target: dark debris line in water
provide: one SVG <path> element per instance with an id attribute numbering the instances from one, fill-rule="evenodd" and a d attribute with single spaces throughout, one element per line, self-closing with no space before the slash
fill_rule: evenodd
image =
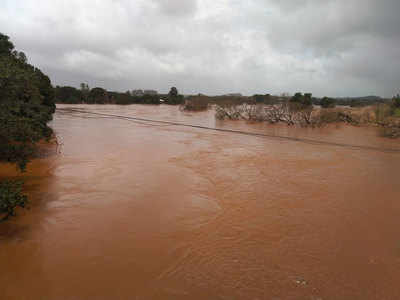
<path id="1" fill-rule="evenodd" d="M 200 129 L 231 133 L 240 134 L 250 136 L 260 137 L 267 138 L 275 138 L 304 143 L 325 145 L 342 147 L 355 149 L 358 150 L 366 150 L 383 152 L 390 153 L 400 153 L 400 149 L 390 148 L 384 148 L 361 145 L 348 144 L 342 143 L 332 142 L 310 139 L 304 138 L 300 138 L 278 135 L 259 133 L 243 131 L 239 130 L 216 128 L 205 126 L 190 124 L 161 120 L 156 120 L 152 119 L 129 116 L 116 115 L 112 114 L 98 113 L 75 109 L 69 109 L 57 108 L 57 111 L 73 112 L 89 114 L 120 119 L 134 121 L 134 120 L 139 121 L 157 123 L 178 126 L 188 127 Z M 147 124 L 151 126 L 156 126 L 153 124 Z M 146 125 L 142 123 L 138 124 Z"/>

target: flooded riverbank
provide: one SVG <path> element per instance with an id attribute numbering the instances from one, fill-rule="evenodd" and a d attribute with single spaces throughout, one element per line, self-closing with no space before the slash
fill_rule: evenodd
<path id="1" fill-rule="evenodd" d="M 31 200 L 31 210 L 19 213 L 19 217 L 0 225 L 0 299 L 277 299 L 400 299 L 397 280 L 400 276 L 400 200 L 400 153 L 383 151 L 378 149 L 400 149 L 400 141 L 381 138 L 373 128 L 343 126 L 309 129 L 238 122 L 216 121 L 212 112 L 186 113 L 173 106 L 60 105 L 59 108 L 75 108 L 95 112 L 187 123 L 204 126 L 248 131 L 300 139 L 296 141 L 279 138 L 263 138 L 141 121 L 127 120 L 58 110 L 51 125 L 62 142 L 59 155 L 35 160 L 25 173 L 26 188 Z M 10 173 L 3 166 L 0 177 Z M 306 141 L 302 139 L 328 142 L 323 144 Z"/>

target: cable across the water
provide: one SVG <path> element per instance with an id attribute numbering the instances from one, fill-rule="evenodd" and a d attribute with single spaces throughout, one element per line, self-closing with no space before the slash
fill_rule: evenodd
<path id="1" fill-rule="evenodd" d="M 390 148 L 383 148 L 370 146 L 349 144 L 317 140 L 304 138 L 299 138 L 287 136 L 259 133 L 230 129 L 217 128 L 198 125 L 177 122 L 152 119 L 137 117 L 129 116 L 125 116 L 110 114 L 102 113 L 90 112 L 83 110 L 68 108 L 57 108 L 58 111 L 73 112 L 89 114 L 94 115 L 105 116 L 119 119 L 140 121 L 156 123 L 177 126 L 187 127 L 200 129 L 214 131 L 232 133 L 250 136 L 280 139 L 299 142 L 314 144 L 326 145 L 342 147 L 357 149 L 362 150 L 367 150 L 383 152 L 396 153 L 400 153 L 400 149 Z"/>

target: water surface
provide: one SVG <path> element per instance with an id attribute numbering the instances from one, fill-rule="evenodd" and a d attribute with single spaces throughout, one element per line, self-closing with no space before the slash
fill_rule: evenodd
<path id="1" fill-rule="evenodd" d="M 326 144 L 249 136 L 139 121 L 118 119 L 58 110 L 51 125 L 62 143 L 56 155 L 34 161 L 25 175 L 26 187 L 32 203 L 29 211 L 19 213 L 19 217 L 0 225 L 0 299 L 79 299 L 382 299 L 399 299 L 400 257 L 400 153 L 367 148 L 400 149 L 400 142 L 379 137 L 375 129 L 344 126 L 310 129 L 239 122 L 215 121 L 213 112 L 187 113 L 170 106 L 59 105 L 58 108 L 75 108 L 94 112 L 175 121 L 199 125 L 326 141 Z M 1 176 L 10 175 L 15 167 L 1 165 Z M 352 148 L 349 144 L 367 147 Z"/>

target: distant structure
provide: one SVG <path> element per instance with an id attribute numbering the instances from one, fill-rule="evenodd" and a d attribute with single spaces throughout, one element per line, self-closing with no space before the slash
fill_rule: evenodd
<path id="1" fill-rule="evenodd" d="M 144 90 L 144 94 L 147 95 L 158 95 L 158 92 L 154 90 Z"/>
<path id="2" fill-rule="evenodd" d="M 244 96 L 240 93 L 228 93 L 230 94 L 226 94 L 225 96 L 236 97 L 240 97 Z"/>
<path id="3" fill-rule="evenodd" d="M 144 95 L 144 94 L 143 90 L 139 89 L 135 90 L 134 90 L 131 92 L 132 96 L 137 96 L 139 97 Z"/>

